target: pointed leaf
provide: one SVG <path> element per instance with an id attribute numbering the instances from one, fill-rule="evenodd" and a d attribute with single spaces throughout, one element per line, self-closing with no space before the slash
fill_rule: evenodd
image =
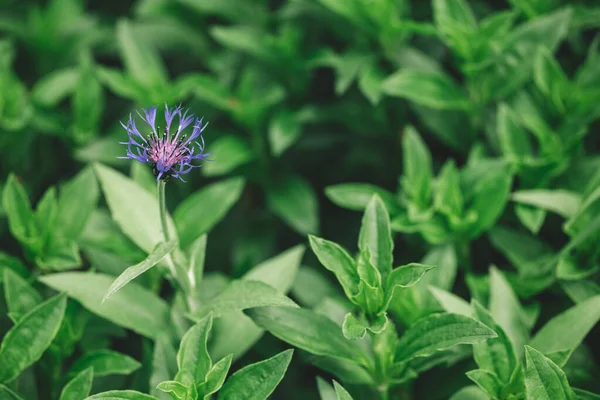
<path id="1" fill-rule="evenodd" d="M 395 358 L 395 362 L 405 362 L 413 358 L 430 356 L 438 351 L 450 348 L 459 344 L 470 344 L 479 343 L 491 338 L 497 337 L 496 333 L 488 327 L 472 318 L 457 314 L 451 314 L 437 314 L 426 317 L 418 321 L 405 332 L 398 343 Z"/>
<path id="2" fill-rule="evenodd" d="M 125 175 L 100 164 L 96 164 L 94 168 L 102 187 L 107 202 L 114 220 L 119 226 L 125 235 L 148 254 L 160 243 L 164 240 L 160 220 L 158 199 Z M 174 232 L 172 221 L 168 218 L 169 231 Z"/>
<path id="3" fill-rule="evenodd" d="M 323 266 L 330 271 L 334 273 L 342 286 L 347 297 L 350 298 L 358 292 L 359 278 L 355 261 L 352 258 L 342 247 L 335 243 L 315 236 L 309 235 L 310 244 L 313 251 Z"/>
<path id="4" fill-rule="evenodd" d="M 41 303 L 21 318 L 18 323 L 9 330 L 4 337 L 0 349 L 0 382 L 9 382 L 13 380 L 26 368 L 36 362 L 50 345 L 61 325 L 66 307 L 66 297 L 63 293 Z"/>
<path id="5" fill-rule="evenodd" d="M 188 330 L 181 341 L 180 347 L 177 356 L 177 362 L 179 370 L 174 379 L 187 387 L 191 385 L 198 385 L 204 382 L 206 377 L 212 366 L 212 361 L 207 349 L 208 336 L 211 329 L 213 319 L 212 315 L 208 315 Z"/>
<path id="6" fill-rule="evenodd" d="M 298 307 L 293 301 L 283 294 L 272 287 L 260 281 L 244 280 L 233 281 L 218 295 L 202 306 L 200 310 L 193 315 L 196 320 L 205 315 L 212 313 L 215 318 L 225 315 L 231 312 L 240 311 L 250 308 L 259 307 L 275 306 L 286 307 Z"/>
<path id="7" fill-rule="evenodd" d="M 140 368 L 141 367 L 141 363 L 127 355 L 110 350 L 105 349 L 91 352 L 85 354 L 73 363 L 69 371 L 69 377 L 73 376 L 92 367 L 93 369 L 93 375 L 97 377 L 115 374 L 127 375 Z"/>
<path id="8" fill-rule="evenodd" d="M 177 247 L 177 242 L 173 240 L 169 242 L 162 242 L 157 245 L 144 261 L 129 267 L 118 277 L 114 281 L 102 299 L 102 304 L 113 295 L 131 281 L 157 264 Z"/>
<path id="9" fill-rule="evenodd" d="M 38 278 L 45 284 L 59 291 L 65 292 L 71 297 L 77 300 L 90 311 L 119 325 L 133 330 L 149 338 L 155 338 L 161 333 L 169 330 L 168 319 L 168 306 L 163 300 L 149 290 L 132 282 L 114 295 L 110 300 L 101 305 L 101 301 L 114 279 L 108 275 L 84 272 L 67 272 L 48 275 Z"/>
<path id="10" fill-rule="evenodd" d="M 359 248 L 362 252 L 369 250 L 371 264 L 378 269 L 384 281 L 392 270 L 393 256 L 393 244 L 390 225 L 390 220 L 388 212 L 382 200 L 375 194 L 368 204 L 363 217 L 359 237 Z"/>
<path id="11" fill-rule="evenodd" d="M 42 302 L 42 298 L 38 292 L 24 279 L 19 275 L 9 268 L 4 268 L 4 289 L 6 300 L 6 304 L 9 312 L 22 316 L 38 305 Z"/>
<path id="12" fill-rule="evenodd" d="M 342 335 L 340 327 L 329 318 L 306 309 L 286 307 L 266 307 L 251 309 L 246 312 L 257 325 L 267 330 L 278 338 L 313 354 L 345 359 L 355 363 L 366 362 L 365 356 L 360 349 Z"/>
<path id="13" fill-rule="evenodd" d="M 223 219 L 232 206 L 237 202 L 241 195 L 245 184 L 245 180 L 236 177 L 214 183 L 207 186 L 188 197 L 177 207 L 174 213 L 175 224 L 179 233 L 181 248 L 185 248 L 192 242 L 203 234 L 208 232 L 222 219 Z"/>
<path id="14" fill-rule="evenodd" d="M 546 354 L 560 350 L 573 349 L 579 346 L 590 331 L 600 320 L 600 294 L 586 300 L 568 309 L 562 313 L 554 317 L 543 326 L 531 340 L 529 345 Z"/>
<path id="15" fill-rule="evenodd" d="M 543 400 L 576 400 L 576 396 L 568 382 L 565 373 L 552 361 L 530 346 L 526 346 L 526 361 L 525 382 L 527 398 Z"/>
<path id="16" fill-rule="evenodd" d="M 289 364 L 292 358 L 293 350 L 287 350 L 268 359 L 245 367 L 239 370 L 230 377 L 219 392 L 219 398 L 225 400 L 262 400 L 268 398 L 283 378 Z"/>

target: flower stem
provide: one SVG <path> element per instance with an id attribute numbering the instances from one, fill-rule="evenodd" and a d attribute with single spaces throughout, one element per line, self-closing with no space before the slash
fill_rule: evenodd
<path id="1" fill-rule="evenodd" d="M 172 281 L 181 289 L 187 302 L 188 308 L 193 312 L 195 308 L 195 304 L 191 296 L 191 286 L 185 270 L 183 270 L 181 264 L 175 264 L 171 252 L 165 258 L 168 267 L 172 277 Z M 171 239 L 167 220 L 166 197 L 165 192 L 166 182 L 162 180 L 158 180 L 157 186 L 159 205 L 159 212 L 162 230 L 165 242 L 169 242 Z M 177 248 L 174 252 L 178 252 Z"/>
<path id="2" fill-rule="evenodd" d="M 160 179 L 157 184 L 158 195 L 159 201 L 159 209 L 161 225 L 164 237 L 166 242 L 170 241 L 170 236 L 167 223 L 166 199 L 165 192 L 166 182 Z"/>

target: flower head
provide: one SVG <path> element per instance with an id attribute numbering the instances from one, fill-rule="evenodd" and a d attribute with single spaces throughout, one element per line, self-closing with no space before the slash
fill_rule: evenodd
<path id="1" fill-rule="evenodd" d="M 194 168 L 203 166 L 193 164 L 193 160 L 212 161 L 207 159 L 212 153 L 204 153 L 204 141 L 201 134 L 207 124 L 203 124 L 203 119 L 196 118 L 193 114 L 189 114 L 189 110 L 183 111 L 180 105 L 170 110 L 166 104 L 164 114 L 166 125 L 161 134 L 160 127 L 156 127 L 156 117 L 157 107 L 151 107 L 143 110 L 144 115 L 137 113 L 149 127 L 151 131 L 144 137 L 139 131 L 135 121 L 135 116 L 130 115 L 127 125 L 120 123 L 126 129 L 129 141 L 119 143 L 127 145 L 127 156 L 118 158 L 133 159 L 143 163 L 151 163 L 157 180 L 166 180 L 172 177 L 183 180 L 181 176 L 186 174 Z M 183 131 L 194 122 L 192 132 L 189 138 Z"/>

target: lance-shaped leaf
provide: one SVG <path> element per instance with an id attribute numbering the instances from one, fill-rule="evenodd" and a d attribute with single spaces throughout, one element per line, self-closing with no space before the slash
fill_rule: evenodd
<path id="1" fill-rule="evenodd" d="M 197 238 L 206 233 L 224 217 L 233 205 L 237 202 L 241 195 L 245 184 L 243 179 L 235 177 L 209 185 L 194 193 L 183 201 L 176 209 L 174 213 L 175 224 L 179 233 L 181 248 L 185 248 Z"/>
<path id="2" fill-rule="evenodd" d="M 215 393 L 220 390 L 225 381 L 228 372 L 231 366 L 233 356 L 234 355 L 230 354 L 214 364 L 208 373 L 205 382 L 201 384 L 198 388 L 201 396 L 204 396 L 204 400 L 210 400 L 210 395 Z"/>
<path id="3" fill-rule="evenodd" d="M 469 104 L 468 99 L 458 86 L 446 75 L 436 72 L 406 69 L 402 69 L 383 80 L 381 85 L 383 92 L 390 96 L 405 98 L 418 104 L 430 107 L 436 109 L 459 110 L 468 108 Z"/>
<path id="4" fill-rule="evenodd" d="M 168 242 L 162 242 L 157 245 L 145 260 L 137 264 L 127 268 L 111 285 L 108 291 L 102 299 L 102 304 L 111 297 L 111 296 L 131 281 L 157 264 L 177 247 L 177 241 L 170 241 Z"/>
<path id="5" fill-rule="evenodd" d="M 101 304 L 101 300 L 113 281 L 112 277 L 102 274 L 83 272 L 69 272 L 47 275 L 39 278 L 43 283 L 59 291 L 65 292 L 78 301 L 90 311 L 119 325 L 133 330 L 149 338 L 155 338 L 162 333 L 169 331 L 168 316 L 168 306 L 162 299 L 152 292 L 133 282 L 123 288 L 112 297 L 110 301 Z"/>
<path id="6" fill-rule="evenodd" d="M 104 349 L 95 351 L 85 354 L 76 361 L 71 367 L 69 371 L 69 377 L 73 376 L 91 367 L 94 369 L 94 376 L 103 376 L 117 374 L 127 375 L 140 368 L 141 364 L 136 360 L 126 355 L 110 350 Z"/>
<path id="7" fill-rule="evenodd" d="M 60 294 L 40 304 L 20 319 L 18 323 L 9 330 L 4 337 L 0 349 L 0 382 L 9 382 L 16 378 L 23 370 L 38 360 L 49 346 L 60 328 L 66 308 L 66 295 Z"/>
<path id="8" fill-rule="evenodd" d="M 345 359 L 355 363 L 363 363 L 367 361 L 366 356 L 354 343 L 348 340 L 343 336 L 339 326 L 329 318 L 306 309 L 286 307 L 266 307 L 252 309 L 245 312 L 259 325 L 280 339 L 297 347 L 313 354 Z"/>
<path id="9" fill-rule="evenodd" d="M 42 298 L 40 295 L 28 282 L 15 272 L 9 268 L 4 268 L 4 290 L 8 312 L 19 317 L 25 314 L 42 302 Z"/>
<path id="10" fill-rule="evenodd" d="M 335 274 L 343 289 L 347 297 L 350 298 L 358 292 L 359 278 L 355 261 L 341 246 L 333 242 L 310 235 L 309 239 L 311 247 L 316 256 L 324 267 Z"/>
<path id="11" fill-rule="evenodd" d="M 418 283 L 425 273 L 434 268 L 434 266 L 427 265 L 416 263 L 411 263 L 396 268 L 392 271 L 387 280 L 386 285 L 386 303 L 385 307 L 386 309 L 394 294 L 395 288 L 405 288 L 410 287 Z"/>
<path id="12" fill-rule="evenodd" d="M 469 379 L 470 379 L 480 387 L 491 399 L 499 398 L 503 387 L 502 383 L 495 374 L 489 371 L 481 369 L 469 371 L 466 374 Z"/>
<path id="13" fill-rule="evenodd" d="M 393 256 L 393 244 L 391 232 L 389 214 L 383 202 L 379 196 L 374 195 L 368 204 L 363 216 L 359 237 L 359 249 L 363 252 L 369 251 L 371 264 L 378 269 L 384 281 L 392 270 Z"/>
<path id="14" fill-rule="evenodd" d="M 293 350 L 286 350 L 266 360 L 244 367 L 232 375 L 227 381 L 219 393 L 219 398 L 225 400 L 260 400 L 268 398 L 282 379 L 292 358 Z"/>
<path id="15" fill-rule="evenodd" d="M 149 395 L 133 390 L 113 390 L 110 391 L 99 393 L 89 397 L 86 400 L 142 400 L 158 400 L 156 397 Z"/>
<path id="16" fill-rule="evenodd" d="M 176 381 L 182 383 L 185 387 L 196 386 L 204 382 L 207 374 L 212 366 L 212 361 L 207 349 L 208 336 L 212 326 L 213 317 L 209 314 L 187 331 L 182 340 L 180 346 L 177 356 L 177 362 L 179 370 L 175 378 Z"/>
<path id="17" fill-rule="evenodd" d="M 444 313 L 428 316 L 418 321 L 406 331 L 400 339 L 397 346 L 395 358 L 395 362 L 405 362 L 416 357 L 425 357 L 433 354 L 438 351 L 450 348 L 459 344 L 470 344 L 479 343 L 491 338 L 497 337 L 496 333 L 488 327 L 480 322 L 472 318 L 457 314 Z"/>
<path id="18" fill-rule="evenodd" d="M 77 400 L 87 398 L 90 392 L 92 387 L 92 383 L 94 374 L 93 367 L 89 367 L 79 373 L 65 385 L 61 392 L 59 400 Z"/>
<path id="19" fill-rule="evenodd" d="M 490 313 L 481 306 L 477 301 L 473 301 L 473 308 L 477 319 L 492 329 L 497 333 L 498 337 L 490 339 L 484 342 L 473 345 L 474 358 L 480 369 L 493 373 L 501 383 L 508 383 L 518 363 L 516 354 L 512 344 L 509 338 L 502 328 L 498 325 Z"/>
<path id="20" fill-rule="evenodd" d="M 112 169 L 97 163 L 94 168 L 100 182 L 113 219 L 119 226 L 125 235 L 148 254 L 152 252 L 155 246 L 164 241 L 160 220 L 158 199 L 148 191 L 126 176 Z M 169 216 L 167 220 L 171 237 L 175 237 L 175 229 Z"/>
<path id="21" fill-rule="evenodd" d="M 553 362 L 538 351 L 529 346 L 526 346 L 526 361 L 525 382 L 527 398 L 539 400 L 576 400 L 577 397 L 568 382 L 565 373 Z"/>
<path id="22" fill-rule="evenodd" d="M 291 299 L 272 287 L 260 281 L 244 280 L 232 281 L 219 295 L 218 295 L 202 306 L 200 310 L 192 315 L 196 320 L 210 313 L 216 318 L 231 312 L 240 311 L 251 308 L 271 306 L 290 307 L 299 307 Z"/>
<path id="23" fill-rule="evenodd" d="M 399 206 L 395 198 L 394 194 L 386 190 L 370 184 L 364 183 L 343 183 L 335 185 L 329 186 L 325 188 L 325 194 L 332 202 L 341 207 L 362 212 L 367 206 L 376 193 L 384 203 L 387 209 L 393 214 L 397 213 Z"/>
<path id="24" fill-rule="evenodd" d="M 560 314 L 554 317 L 544 325 L 532 339 L 529 345 L 546 354 L 562 350 L 573 349 L 579 346 L 592 328 L 597 324 L 600 319 L 600 294 L 586 300 L 572 307 Z"/>

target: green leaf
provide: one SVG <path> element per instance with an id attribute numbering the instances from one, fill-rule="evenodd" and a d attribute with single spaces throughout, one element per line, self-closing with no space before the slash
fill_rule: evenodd
<path id="1" fill-rule="evenodd" d="M 461 0 L 433 0 L 434 21 L 440 34 L 450 47 L 462 56 L 468 59 L 473 51 L 474 41 L 474 36 L 477 32 L 477 23 L 472 11 L 467 1 Z"/>
<path id="2" fill-rule="evenodd" d="M 292 358 L 293 350 L 286 350 L 266 360 L 244 367 L 232 375 L 226 382 L 219 392 L 219 399 L 228 400 L 262 400 L 268 398 L 283 378 L 289 364 Z"/>
<path id="3" fill-rule="evenodd" d="M 207 233 L 198 238 L 191 244 L 188 252 L 189 256 L 188 277 L 193 288 L 195 288 L 201 283 L 204 275 L 205 257 L 207 242 Z"/>
<path id="4" fill-rule="evenodd" d="M 358 79 L 358 86 L 365 97 L 369 100 L 372 105 L 377 105 L 381 98 L 382 92 L 381 88 L 384 77 L 380 68 L 374 63 L 369 63 L 361 68 Z"/>
<path id="5" fill-rule="evenodd" d="M 475 383 L 491 398 L 498 398 L 502 390 L 502 384 L 499 380 L 494 373 L 482 369 L 479 369 L 466 372 L 467 377 Z"/>
<path id="6" fill-rule="evenodd" d="M 82 62 L 80 62 L 78 79 L 72 99 L 73 115 L 73 137 L 77 143 L 82 144 L 88 143 L 97 136 L 104 107 L 104 94 L 103 89 L 97 77 L 95 69 L 92 64 L 91 55 L 87 54 L 82 57 Z"/>
<path id="7" fill-rule="evenodd" d="M 519 123 L 517 117 L 508 105 L 500 103 L 498 108 L 496 124 L 497 123 L 496 129 L 498 136 L 500 146 L 504 155 L 512 162 L 521 161 L 526 157 L 533 155 L 533 150 L 529 134 Z"/>
<path id="8" fill-rule="evenodd" d="M 434 268 L 434 266 L 425 265 L 416 263 L 412 263 L 395 268 L 392 271 L 387 280 L 386 285 L 386 303 L 389 304 L 389 302 L 393 296 L 396 288 L 408 288 L 418 283 L 425 273 Z"/>
<path id="9" fill-rule="evenodd" d="M 437 301 L 442 307 L 446 312 L 463 315 L 469 317 L 473 315 L 473 310 L 469 303 L 460 297 L 448 291 L 436 287 L 430 286 L 429 289 Z"/>
<path id="10" fill-rule="evenodd" d="M 527 398 L 545 400 L 576 400 L 576 396 L 568 382 L 565 373 L 552 361 L 530 346 L 526 346 L 526 361 L 525 382 Z"/>
<path id="11" fill-rule="evenodd" d="M 196 192 L 184 200 L 177 208 L 174 213 L 175 224 L 179 233 L 180 243 L 183 248 L 187 247 L 192 242 L 203 234 L 208 232 L 222 219 L 223 219 L 231 207 L 237 202 L 241 195 L 245 184 L 244 178 L 231 178 L 226 180 L 211 184 Z"/>
<path id="12" fill-rule="evenodd" d="M 271 119 L 268 130 L 268 137 L 272 154 L 277 157 L 281 156 L 284 152 L 298 140 L 300 136 L 302 127 L 297 115 L 287 110 L 282 110 Z"/>
<path id="13" fill-rule="evenodd" d="M 515 207 L 515 213 L 517 217 L 521 222 L 529 231 L 535 235 L 537 235 L 541 228 L 546 218 L 547 214 L 545 210 L 539 208 L 526 205 L 522 204 L 517 204 Z"/>
<path id="14" fill-rule="evenodd" d="M 145 260 L 135 265 L 129 267 L 120 275 L 116 278 L 103 298 L 102 303 L 109 299 L 113 295 L 131 281 L 157 264 L 169 254 L 177 247 L 177 241 L 171 241 L 169 242 L 162 242 L 158 244 Z"/>
<path id="15" fill-rule="evenodd" d="M 156 388 L 157 389 L 165 393 L 168 393 L 172 399 L 177 400 L 185 400 L 191 398 L 198 398 L 191 393 L 196 387 L 196 385 L 186 386 L 179 382 L 170 380 L 168 381 L 164 381 L 159 383 Z"/>
<path id="16" fill-rule="evenodd" d="M 181 342 L 177 357 L 177 362 L 179 370 L 175 378 L 176 381 L 181 383 L 185 386 L 198 385 L 205 381 L 206 376 L 212 367 L 212 361 L 208 352 L 207 347 L 208 336 L 212 326 L 213 317 L 209 314 L 208 316 L 202 319 L 186 332 Z"/>
<path id="17" fill-rule="evenodd" d="M 206 377 L 206 381 L 201 385 L 199 389 L 204 397 L 204 400 L 210 400 L 210 395 L 215 393 L 220 390 L 224 383 L 229 370 L 231 366 L 233 356 L 234 355 L 230 354 L 213 365 Z"/>
<path id="18" fill-rule="evenodd" d="M 2 399 L 11 400 L 25 400 L 16 393 L 14 392 L 6 386 L 2 384 L 0 384 L 0 396 Z"/>
<path id="19" fill-rule="evenodd" d="M 316 193 L 308 181 L 298 176 L 290 176 L 267 188 L 267 199 L 269 206 L 273 212 L 281 218 L 291 227 L 301 234 L 313 234 L 318 232 L 319 228 L 318 202 Z"/>
<path id="20" fill-rule="evenodd" d="M 489 309 L 494 319 L 509 337 L 519 358 L 523 355 L 523 347 L 527 342 L 529 338 L 528 330 L 524 320 L 524 313 L 520 304 L 517 296 L 503 274 L 496 267 L 490 267 L 490 290 Z"/>
<path id="21" fill-rule="evenodd" d="M 311 248 L 323 266 L 330 271 L 334 273 L 342 286 L 347 297 L 350 298 L 358 292 L 359 278 L 355 261 L 352 258 L 342 247 L 333 242 L 310 235 L 309 240 Z"/>
<path id="22" fill-rule="evenodd" d="M 445 163 L 440 172 L 435 182 L 434 199 L 434 204 L 437 210 L 449 217 L 451 222 L 462 216 L 464 205 L 464 201 L 462 193 L 460 189 L 460 175 L 455 163 L 453 160 L 452 160 Z"/>
<path id="23" fill-rule="evenodd" d="M 86 400 L 96 400 L 100 399 L 105 400 L 159 400 L 155 397 L 137 391 L 131 390 L 114 390 L 110 391 L 96 394 L 87 398 Z"/>
<path id="24" fill-rule="evenodd" d="M 66 308 L 66 297 L 63 293 L 40 304 L 23 316 L 16 325 L 9 330 L 4 337 L 0 349 L 0 382 L 11 382 L 26 368 L 36 362 L 50 345 L 60 328 Z"/>
<path id="25" fill-rule="evenodd" d="M 548 48 L 541 46 L 536 51 L 534 65 L 534 81 L 539 90 L 551 100 L 559 111 L 564 112 L 569 99 L 570 91 L 570 82 L 558 63 L 554 58 L 552 54 Z"/>
<path id="26" fill-rule="evenodd" d="M 498 337 L 490 339 L 484 342 L 473 345 L 474 358 L 479 368 L 494 374 L 495 377 L 502 383 L 507 384 L 510 380 L 513 373 L 518 364 L 518 359 L 510 339 L 501 327 L 496 322 L 490 313 L 486 310 L 475 300 L 473 306 L 476 318 L 490 328 L 495 331 Z"/>
<path id="27" fill-rule="evenodd" d="M 252 151 L 246 141 L 236 136 L 230 135 L 223 135 L 216 139 L 209 145 L 207 150 L 213 153 L 214 162 L 205 163 L 202 169 L 204 175 L 211 177 L 224 175 L 249 162 L 254 158 Z"/>
<path id="28" fill-rule="evenodd" d="M 74 68 L 65 68 L 50 73 L 44 76 L 35 83 L 31 93 L 31 97 L 34 102 L 40 105 L 50 107 L 55 106 L 68 96 L 74 91 L 78 78 L 78 71 Z"/>
<path id="29" fill-rule="evenodd" d="M 477 220 L 471 227 L 468 233 L 471 238 L 475 238 L 493 226 L 496 221 L 500 216 L 506 205 L 508 200 L 512 183 L 512 175 L 510 169 L 503 166 L 502 168 L 498 168 L 491 170 L 483 176 L 473 189 L 469 211 L 477 213 Z"/>
<path id="30" fill-rule="evenodd" d="M 166 335 L 160 335 L 155 342 L 152 363 L 152 373 L 150 379 L 151 394 L 158 395 L 158 391 L 156 388 L 161 382 L 169 380 L 176 375 L 178 368 L 176 358 L 176 352 L 171 343 L 170 337 Z"/>
<path id="31" fill-rule="evenodd" d="M 343 183 L 335 185 L 329 186 L 325 188 L 325 194 L 332 202 L 341 207 L 353 210 L 360 211 L 365 210 L 372 197 L 377 194 L 391 213 L 396 213 L 399 207 L 393 194 L 386 190 L 370 184 L 364 183 Z"/>
<path id="32" fill-rule="evenodd" d="M 334 379 L 333 382 L 334 387 L 337 397 L 338 400 L 353 400 L 352 396 L 351 396 L 345 388 L 336 381 Z"/>
<path id="33" fill-rule="evenodd" d="M 337 400 L 337 395 L 335 391 L 334 387 L 321 378 L 317 376 L 317 386 L 321 400 Z"/>
<path id="34" fill-rule="evenodd" d="M 369 251 L 371 264 L 377 268 L 381 275 L 382 279 L 385 280 L 392 270 L 393 256 L 393 244 L 390 225 L 390 220 L 388 212 L 382 200 L 375 194 L 367 206 L 363 217 L 359 237 L 359 249 L 362 251 Z"/>
<path id="35" fill-rule="evenodd" d="M 57 224 L 53 228 L 56 234 L 72 240 L 78 240 L 82 232 L 89 219 L 96 207 L 100 193 L 97 181 L 92 168 L 86 167 L 71 180 L 61 188 L 58 203 L 58 209 L 56 219 Z"/>
<path id="36" fill-rule="evenodd" d="M 4 278 L 4 289 L 8 311 L 10 313 L 20 316 L 25 314 L 42 302 L 42 298 L 40 295 L 28 282 L 15 272 L 9 268 L 5 268 L 3 276 Z"/>
<path id="37" fill-rule="evenodd" d="M 97 377 L 115 374 L 127 375 L 135 371 L 141 367 L 141 363 L 134 359 L 126 355 L 110 350 L 99 350 L 85 354 L 73 363 L 69 371 L 69 376 L 73 376 L 83 371 L 93 368 L 93 375 Z"/>
<path id="38" fill-rule="evenodd" d="M 29 243 L 40 234 L 35 223 L 34 216 L 28 196 L 23 187 L 19 182 L 14 174 L 10 174 L 3 189 L 3 207 L 8 219 L 9 229 L 13 236 L 19 241 L 23 243 Z"/>
<path id="39" fill-rule="evenodd" d="M 342 327 L 342 332 L 345 338 L 349 340 L 356 340 L 364 338 L 366 333 L 367 324 L 359 319 L 351 313 L 346 313 Z"/>
<path id="40" fill-rule="evenodd" d="M 395 358 L 395 362 L 405 362 L 417 357 L 424 357 L 432 355 L 436 352 L 450 348 L 459 344 L 470 344 L 479 343 L 489 339 L 497 337 L 496 333 L 488 327 L 472 318 L 457 314 L 444 313 L 429 316 L 419 320 L 403 334 L 398 343 Z"/>
<path id="41" fill-rule="evenodd" d="M 410 126 L 405 129 L 402 139 L 403 165 L 403 175 L 401 179 L 402 188 L 419 207 L 425 209 L 428 205 L 431 198 L 431 182 L 433 178 L 431 153 L 418 133 L 413 127 Z"/>
<path id="42" fill-rule="evenodd" d="M 100 164 L 95 164 L 94 168 L 102 187 L 107 202 L 114 220 L 119 226 L 125 235 L 148 254 L 152 252 L 155 246 L 164 241 L 160 220 L 158 199 L 128 177 L 112 169 Z M 174 228 L 172 221 L 168 217 L 168 225 L 173 237 Z"/>
<path id="43" fill-rule="evenodd" d="M 548 189 L 534 189 L 530 190 L 524 190 L 513 192 L 510 198 L 514 201 L 521 204 L 525 204 L 541 208 L 545 210 L 553 212 L 565 218 L 570 218 L 574 216 L 579 208 L 582 200 L 580 195 L 570 191 L 559 189 L 550 190 Z"/>
<path id="44" fill-rule="evenodd" d="M 161 333 L 169 330 L 168 319 L 168 306 L 163 300 L 150 291 L 135 283 L 131 283 L 120 290 L 108 301 L 102 305 L 101 301 L 104 295 L 108 290 L 113 281 L 113 277 L 98 273 L 76 272 L 67 272 L 48 275 L 40 277 L 40 281 L 58 291 L 66 292 L 69 296 L 78 301 L 90 311 L 116 324 L 130 329 L 149 338 L 155 338 Z"/>
<path id="45" fill-rule="evenodd" d="M 415 103 L 436 109 L 449 110 L 463 110 L 469 108 L 469 101 L 460 88 L 446 76 L 441 73 L 430 72 L 418 70 L 405 69 L 401 69 L 385 79 L 382 83 L 382 91 L 389 96 L 404 98 Z"/>
<path id="46" fill-rule="evenodd" d="M 286 307 L 266 307 L 251 309 L 246 312 L 254 321 L 258 325 L 280 339 L 313 354 L 345 359 L 354 363 L 366 363 L 366 357 L 359 348 L 343 336 L 338 325 L 329 318 L 306 309 Z"/>
<path id="47" fill-rule="evenodd" d="M 120 97 L 134 99 L 137 101 L 141 101 L 147 96 L 147 92 L 142 86 L 142 84 L 137 82 L 135 78 L 118 70 L 101 66 L 97 66 L 98 79 L 105 85 L 115 94 Z M 99 161 L 97 158 L 93 161 Z M 110 140 L 113 141 L 112 137 Z"/>
<path id="48" fill-rule="evenodd" d="M 597 324 L 600 319 L 600 295 L 590 298 L 570 308 L 549 320 L 537 333 L 531 340 L 529 345 L 546 354 L 561 350 L 574 349 L 579 346 L 592 328 Z"/>
<path id="49" fill-rule="evenodd" d="M 231 312 L 240 311 L 250 308 L 271 306 L 276 307 L 298 307 L 291 299 L 272 287 L 260 281 L 246 280 L 233 281 L 218 295 L 203 305 L 199 311 L 193 314 L 193 318 L 197 319 L 210 313 L 216 318 Z"/>
<path id="50" fill-rule="evenodd" d="M 122 59 L 129 74 L 140 84 L 148 88 L 152 88 L 159 87 L 167 82 L 168 78 L 164 65 L 158 54 L 149 42 L 142 40 L 136 32 L 132 29 L 131 22 L 123 19 L 117 22 L 116 31 L 117 41 Z"/>
<path id="51" fill-rule="evenodd" d="M 369 322 L 357 319 L 352 313 L 346 313 L 342 327 L 342 332 L 345 338 L 351 340 L 356 340 L 364 338 L 367 329 L 376 334 L 380 334 L 387 328 L 388 322 L 387 314 L 385 313 L 377 315 L 373 321 Z"/>
<path id="52" fill-rule="evenodd" d="M 241 312 L 231 312 L 214 321 L 215 334 L 211 343 L 211 353 L 214 358 L 220 358 L 232 353 L 235 359 L 239 358 L 259 340 L 264 331 L 260 328 L 247 316 Z M 278 255 L 259 264 L 243 275 L 241 279 L 246 280 L 261 281 L 283 293 L 287 293 L 295 281 L 298 269 L 305 249 L 301 244 L 291 248 Z"/>

